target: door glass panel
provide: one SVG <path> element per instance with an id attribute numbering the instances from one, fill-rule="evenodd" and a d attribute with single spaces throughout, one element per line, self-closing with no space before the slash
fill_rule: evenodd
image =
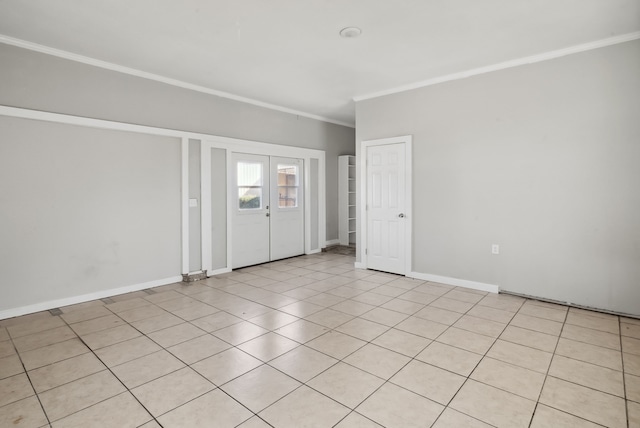
<path id="1" fill-rule="evenodd" d="M 278 164 L 277 168 L 278 172 L 278 208 L 294 208 L 298 207 L 299 169 L 297 165 Z"/>
<path id="2" fill-rule="evenodd" d="M 262 209 L 262 188 L 242 187 L 238 187 L 238 198 L 239 203 L 238 208 L 242 210 L 253 209 Z"/>
<path id="3" fill-rule="evenodd" d="M 259 162 L 248 162 L 240 161 L 237 165 L 238 206 L 240 210 L 262 209 L 263 164 Z"/>

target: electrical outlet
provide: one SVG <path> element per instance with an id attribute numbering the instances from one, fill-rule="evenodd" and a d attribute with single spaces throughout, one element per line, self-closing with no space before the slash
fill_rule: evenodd
<path id="1" fill-rule="evenodd" d="M 493 244 L 491 248 L 491 250 L 492 254 L 496 255 L 500 253 L 500 249 L 498 244 Z"/>

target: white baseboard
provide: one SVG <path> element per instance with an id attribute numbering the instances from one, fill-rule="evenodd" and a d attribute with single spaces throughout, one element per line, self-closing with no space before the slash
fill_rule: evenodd
<path id="1" fill-rule="evenodd" d="M 326 246 L 340 245 L 340 240 L 338 239 L 334 239 L 332 240 L 328 240 L 325 242 Z"/>
<path id="2" fill-rule="evenodd" d="M 362 262 L 355 262 L 354 265 L 355 268 L 358 269 L 367 269 L 366 265 Z"/>
<path id="3" fill-rule="evenodd" d="M 224 267 L 226 268 L 220 268 L 215 270 L 207 271 L 207 277 L 211 277 L 217 275 L 231 272 L 233 270 L 230 268 Z"/>
<path id="4" fill-rule="evenodd" d="M 461 279 L 415 272 L 411 272 L 405 276 L 427 281 L 441 283 L 461 287 L 484 291 L 495 293 L 499 293 L 499 286 L 495 285 Z"/>
<path id="5" fill-rule="evenodd" d="M 44 302 L 34 304 L 0 311 L 0 320 L 42 311 L 90 301 L 141 290 L 160 286 L 182 281 L 181 275 L 167 278 L 112 289 L 104 290 L 92 293 Z"/>

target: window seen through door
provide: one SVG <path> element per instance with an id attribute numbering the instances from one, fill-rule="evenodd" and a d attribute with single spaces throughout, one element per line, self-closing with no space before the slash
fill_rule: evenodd
<path id="1" fill-rule="evenodd" d="M 279 196 L 278 205 L 279 208 L 294 208 L 298 207 L 298 200 L 299 172 L 298 166 L 292 165 L 278 164 L 277 168 L 278 174 L 278 192 Z"/>
<path id="2" fill-rule="evenodd" d="M 262 209 L 263 182 L 263 164 L 258 162 L 247 162 L 239 161 L 237 167 L 238 204 L 239 210 L 243 210 Z"/>

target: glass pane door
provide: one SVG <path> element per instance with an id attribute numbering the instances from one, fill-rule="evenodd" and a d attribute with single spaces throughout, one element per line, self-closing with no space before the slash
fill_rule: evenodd
<path id="1" fill-rule="evenodd" d="M 239 161 L 237 165 L 238 207 L 239 210 L 247 210 L 262 209 L 263 205 L 263 163 L 257 162 Z"/>
<path id="2" fill-rule="evenodd" d="M 298 208 L 299 172 L 299 167 L 296 165 L 287 165 L 278 163 L 277 166 L 278 194 L 278 208 Z"/>

